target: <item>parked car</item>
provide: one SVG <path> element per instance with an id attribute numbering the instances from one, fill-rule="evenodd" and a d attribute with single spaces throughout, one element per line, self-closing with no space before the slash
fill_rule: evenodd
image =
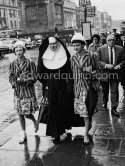
<path id="1" fill-rule="evenodd" d="M 36 42 L 36 46 L 38 46 L 38 48 L 41 44 L 43 40 L 44 39 L 42 35 L 35 35 L 34 38 Z"/>
<path id="2" fill-rule="evenodd" d="M 5 54 L 9 52 L 9 47 L 5 46 L 2 45 L 2 41 L 0 41 L 0 58 L 2 58 L 6 55 Z"/>
<path id="3" fill-rule="evenodd" d="M 6 40 L 6 38 L 1 41 L 2 42 L 2 46 L 5 47 L 9 47 L 9 52 L 13 52 L 13 48 L 15 43 L 20 40 L 16 39 L 17 38 L 7 38 Z"/>
<path id="4" fill-rule="evenodd" d="M 36 46 L 36 44 L 34 43 L 35 42 L 25 38 L 19 38 L 19 40 L 24 42 L 25 43 L 25 47 L 28 49 L 30 49 Z"/>

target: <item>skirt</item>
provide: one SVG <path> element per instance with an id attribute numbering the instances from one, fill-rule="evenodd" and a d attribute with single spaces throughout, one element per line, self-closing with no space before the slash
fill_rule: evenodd
<path id="1" fill-rule="evenodd" d="M 75 114 L 79 114 L 80 117 L 89 117 L 88 114 L 88 113 L 85 103 L 86 95 L 86 91 L 84 88 L 80 93 L 79 97 L 76 98 L 75 96 L 74 105 L 74 110 Z"/>
<path id="2" fill-rule="evenodd" d="M 24 99 L 17 98 L 15 95 L 14 97 L 14 108 L 17 112 L 18 114 L 25 115 L 30 115 L 32 112 L 34 114 L 39 109 L 37 101 L 35 97 L 27 98 L 22 98 Z"/>

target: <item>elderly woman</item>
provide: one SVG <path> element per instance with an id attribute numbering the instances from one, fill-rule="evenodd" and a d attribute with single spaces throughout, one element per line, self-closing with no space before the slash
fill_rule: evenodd
<path id="1" fill-rule="evenodd" d="M 43 87 L 43 97 L 45 93 L 45 88 L 48 87 L 48 117 L 47 124 L 46 135 L 54 137 L 53 142 L 55 143 L 59 143 L 60 141 L 60 137 L 64 132 L 65 134 L 65 129 L 70 129 L 71 127 L 71 123 L 74 107 L 73 85 L 73 80 L 70 79 L 71 76 L 72 78 L 72 74 L 70 62 L 70 55 L 67 49 L 64 45 L 58 38 L 54 37 L 49 37 L 44 40 L 41 45 L 39 49 L 39 54 L 37 70 L 38 80 L 42 83 Z"/>
<path id="2" fill-rule="evenodd" d="M 28 118 L 33 121 L 35 130 L 36 133 L 37 128 L 37 124 L 35 119 L 33 115 L 38 107 L 37 104 L 36 100 L 35 89 L 34 85 L 36 81 L 36 68 L 35 63 L 31 61 L 24 56 L 24 54 L 26 50 L 25 46 L 23 42 L 19 41 L 14 45 L 14 50 L 16 57 L 16 58 L 11 64 L 10 62 L 9 73 L 9 80 L 14 90 L 14 105 L 19 117 L 20 124 L 23 132 L 23 136 L 20 138 L 19 143 L 24 143 L 24 140 L 25 142 L 27 138 L 26 133 L 25 118 Z"/>
<path id="3" fill-rule="evenodd" d="M 75 114 L 79 114 L 80 117 L 84 117 L 85 125 L 84 144 L 84 145 L 88 145 L 89 143 L 89 135 L 88 137 L 89 130 L 91 126 L 92 117 L 94 112 L 95 106 L 96 108 L 97 98 L 96 79 L 92 79 L 93 75 L 96 71 L 95 59 L 94 58 L 90 52 L 84 49 L 84 47 L 86 43 L 84 38 L 81 34 L 77 33 L 79 34 L 76 33 L 71 40 L 74 47 L 75 54 L 72 56 L 71 61 L 72 68 L 74 76 L 74 85 L 75 99 L 74 104 L 75 110 Z"/>

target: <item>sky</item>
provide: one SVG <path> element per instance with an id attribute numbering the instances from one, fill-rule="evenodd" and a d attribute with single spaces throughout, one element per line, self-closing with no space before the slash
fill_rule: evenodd
<path id="1" fill-rule="evenodd" d="M 104 12 L 102 11 L 107 11 L 110 16 L 111 14 L 112 19 L 115 20 L 125 20 L 125 0 L 91 0 L 92 4 L 92 5 L 96 6 L 98 10 Z M 77 2 L 80 0 L 75 0 L 77 4 Z"/>

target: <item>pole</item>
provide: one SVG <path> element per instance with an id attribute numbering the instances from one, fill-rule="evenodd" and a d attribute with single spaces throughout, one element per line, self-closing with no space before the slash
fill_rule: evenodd
<path id="1" fill-rule="evenodd" d="M 84 21 L 86 22 L 87 13 L 86 9 L 86 5 L 85 4 L 84 11 Z"/>

